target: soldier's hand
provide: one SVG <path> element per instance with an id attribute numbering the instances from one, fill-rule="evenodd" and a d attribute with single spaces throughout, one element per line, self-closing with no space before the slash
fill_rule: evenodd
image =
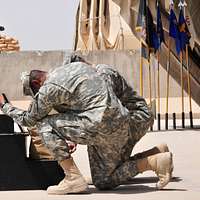
<path id="1" fill-rule="evenodd" d="M 74 143 L 70 141 L 66 140 L 66 142 L 69 148 L 69 153 L 71 154 L 75 152 L 76 150 L 77 144 Z"/>
<path id="2" fill-rule="evenodd" d="M 5 105 L 6 101 L 3 95 L 1 93 L 0 98 L 0 108 L 1 108 Z"/>

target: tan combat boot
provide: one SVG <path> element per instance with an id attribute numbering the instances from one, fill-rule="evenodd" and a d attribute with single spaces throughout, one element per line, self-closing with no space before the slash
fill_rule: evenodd
<path id="1" fill-rule="evenodd" d="M 149 156 L 159 153 L 169 152 L 169 148 L 168 148 L 167 144 L 163 143 L 161 144 L 160 144 L 154 147 L 153 148 L 143 152 L 135 154 L 133 157 L 134 160 L 136 160 L 148 157 Z"/>
<path id="2" fill-rule="evenodd" d="M 57 185 L 48 187 L 47 189 L 47 193 L 49 194 L 62 195 L 70 193 L 83 193 L 87 191 L 88 185 L 77 167 L 74 162 L 72 158 L 64 160 L 61 163 L 60 161 L 60 166 L 61 166 L 65 173 L 65 178 Z"/>
<path id="3" fill-rule="evenodd" d="M 158 189 L 161 189 L 167 185 L 170 180 L 172 171 L 173 170 L 173 166 L 172 153 L 168 152 L 164 152 L 166 153 L 159 153 L 136 161 L 136 164 L 139 172 L 141 173 L 145 171 L 150 170 L 154 171 L 157 175 L 159 179 L 158 183 L 156 185 Z"/>
<path id="4" fill-rule="evenodd" d="M 86 181 L 88 185 L 93 185 L 92 177 L 91 176 L 87 176 L 83 178 L 86 180 Z"/>

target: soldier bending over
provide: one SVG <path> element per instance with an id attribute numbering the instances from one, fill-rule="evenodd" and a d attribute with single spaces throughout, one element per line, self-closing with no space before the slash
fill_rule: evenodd
<path id="1" fill-rule="evenodd" d="M 0 95 L 0 105 L 3 112 L 11 117 L 18 123 L 24 126 L 37 128 L 39 134 L 42 138 L 44 143 L 65 172 L 65 177 L 57 186 L 51 186 L 46 190 L 50 194 L 57 194 L 78 193 L 86 191 L 88 186 L 84 178 L 81 174 L 74 162 L 66 142 L 66 139 L 78 144 L 83 144 L 87 145 L 93 184 L 99 189 L 112 189 L 130 180 L 139 173 L 149 170 L 155 171 L 159 179 L 156 187 L 161 190 L 170 180 L 173 167 L 172 159 L 172 155 L 165 144 L 160 145 L 149 150 L 135 155 L 131 158 L 131 153 L 134 146 L 146 132 L 153 122 L 153 116 L 144 99 L 136 94 L 136 93 L 119 73 L 106 65 L 98 65 L 94 67 L 77 56 L 71 56 L 70 61 L 66 64 L 48 73 L 43 71 L 33 70 L 29 74 L 25 74 L 23 78 L 24 94 L 33 96 L 33 100 L 29 107 L 28 112 L 12 106 L 10 103 L 5 103 L 3 97 Z M 52 109 L 56 110 L 58 114 L 48 115 Z"/>

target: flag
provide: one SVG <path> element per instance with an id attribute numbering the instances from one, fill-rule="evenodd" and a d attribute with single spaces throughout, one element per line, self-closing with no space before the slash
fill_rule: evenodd
<path id="1" fill-rule="evenodd" d="M 146 14 L 146 43 L 147 45 L 151 52 L 152 51 L 156 51 L 159 47 L 158 37 L 157 34 L 154 22 L 153 21 L 153 17 L 151 12 L 148 6 L 145 8 L 147 9 Z"/>
<path id="2" fill-rule="evenodd" d="M 141 42 L 141 56 L 146 59 L 148 59 L 149 55 L 149 53 L 147 48 L 146 39 L 146 9 L 147 5 L 146 4 L 146 0 L 140 0 L 138 15 L 136 27 L 136 31 L 139 32 L 140 32 Z"/>
<path id="3" fill-rule="evenodd" d="M 146 36 L 146 0 L 140 0 L 138 15 L 136 27 L 136 31 L 141 33 L 141 40 L 142 38 L 145 42 Z"/>
<path id="4" fill-rule="evenodd" d="M 158 38 L 155 26 L 153 22 L 153 18 L 150 10 L 147 4 L 146 0 L 140 0 L 138 15 L 136 29 L 137 32 L 138 30 L 141 34 L 141 40 L 144 45 L 149 49 L 149 51 L 157 51 L 155 50 L 159 48 Z M 142 52 L 146 51 L 144 46 L 142 48 Z M 145 55 L 144 58 L 145 56 L 146 58 L 146 53 L 145 53 L 141 55 Z"/>
<path id="5" fill-rule="evenodd" d="M 180 11 L 179 16 L 178 28 L 179 26 L 179 32 L 180 46 L 181 50 L 185 50 L 187 44 L 189 44 L 189 41 L 191 37 L 191 34 L 190 33 L 187 25 L 186 22 L 184 15 L 183 9 L 181 7 Z"/>
<path id="6" fill-rule="evenodd" d="M 179 55 L 181 51 L 181 49 L 179 36 L 179 32 L 177 19 L 172 7 L 171 7 L 170 11 L 169 20 L 169 36 L 173 38 L 174 38 L 176 46 L 176 50 Z"/>
<path id="7" fill-rule="evenodd" d="M 141 56 L 146 59 L 150 58 L 149 57 L 149 53 L 147 48 L 142 42 L 141 49 Z"/>
<path id="8" fill-rule="evenodd" d="M 158 48 L 160 48 L 162 42 L 164 42 L 164 32 L 162 24 L 161 14 L 160 9 L 160 2 L 161 1 L 157 0 L 157 25 L 156 30 L 158 38 Z"/>

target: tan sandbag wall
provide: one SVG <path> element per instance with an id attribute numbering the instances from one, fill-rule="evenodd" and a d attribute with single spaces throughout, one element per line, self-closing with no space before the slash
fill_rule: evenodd
<path id="1" fill-rule="evenodd" d="M 18 40 L 15 39 L 11 37 L 3 35 L 0 35 L 0 52 L 10 52 L 19 51 L 20 49 L 19 43 Z"/>

